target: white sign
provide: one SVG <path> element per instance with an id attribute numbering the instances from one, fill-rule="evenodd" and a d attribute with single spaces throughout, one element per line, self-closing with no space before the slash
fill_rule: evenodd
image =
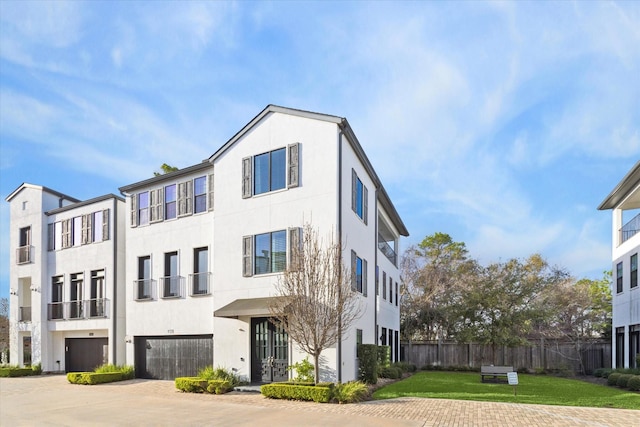
<path id="1" fill-rule="evenodd" d="M 518 385 L 518 377 L 517 372 L 510 372 L 508 373 L 507 374 L 508 384 L 511 385 Z"/>

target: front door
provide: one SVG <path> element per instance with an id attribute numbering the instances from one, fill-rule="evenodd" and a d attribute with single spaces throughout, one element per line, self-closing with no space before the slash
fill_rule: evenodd
<path id="1" fill-rule="evenodd" d="M 266 318 L 253 318 L 251 323 L 252 327 L 252 369 L 251 376 L 252 382 L 261 382 L 266 383 L 284 381 L 288 380 L 288 375 L 287 371 L 288 363 L 288 335 L 283 328 L 275 325 Z"/>

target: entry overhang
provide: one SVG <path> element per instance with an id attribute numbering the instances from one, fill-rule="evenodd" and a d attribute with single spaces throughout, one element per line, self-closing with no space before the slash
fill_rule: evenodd
<path id="1" fill-rule="evenodd" d="M 242 316 L 266 316 L 270 315 L 269 306 L 275 301 L 284 297 L 263 297 L 261 298 L 257 298 L 237 299 L 230 303 L 214 311 L 214 317 L 236 318 Z"/>

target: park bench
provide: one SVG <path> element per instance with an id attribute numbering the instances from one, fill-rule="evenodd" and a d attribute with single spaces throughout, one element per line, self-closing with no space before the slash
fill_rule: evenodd
<path id="1" fill-rule="evenodd" d="M 485 382 L 485 377 L 492 377 L 495 382 L 500 378 L 497 377 L 503 377 L 507 378 L 507 373 L 514 372 L 513 367 L 511 366 L 495 366 L 492 365 L 488 366 L 481 366 L 481 382 Z"/>

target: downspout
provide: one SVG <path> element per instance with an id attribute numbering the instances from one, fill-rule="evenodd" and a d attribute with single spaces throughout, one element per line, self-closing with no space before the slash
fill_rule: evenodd
<path id="1" fill-rule="evenodd" d="M 112 350 L 112 360 L 114 365 L 118 365 L 117 354 L 117 343 L 118 339 L 117 328 L 117 311 L 118 307 L 117 298 L 117 291 L 118 285 L 117 281 L 118 275 L 118 261 L 117 257 L 118 239 L 118 228 L 117 224 L 118 214 L 118 206 L 117 199 L 113 198 L 113 221 L 112 219 L 113 226 L 113 255 L 112 259 L 113 265 L 113 291 L 112 314 L 113 341 L 111 346 Z"/>
<path id="2" fill-rule="evenodd" d="M 377 205 L 378 201 L 378 188 L 376 185 L 375 194 L 375 212 L 374 227 L 375 225 L 374 234 L 374 254 L 375 276 L 374 281 L 375 285 L 374 294 L 374 336 L 374 341 L 377 348 L 379 339 L 378 338 L 378 326 L 377 322 L 378 300 L 378 285 L 379 287 L 378 278 L 378 264 L 377 260 L 378 258 L 377 254 L 378 248 L 377 246 L 378 224 Z"/>
<path id="3" fill-rule="evenodd" d="M 338 140 L 338 217 L 337 226 L 338 240 L 339 244 L 342 244 L 342 141 L 343 133 L 340 129 Z M 338 381 L 342 383 L 342 344 L 341 323 L 340 321 L 339 330 L 339 334 L 337 346 L 337 371 Z"/>

